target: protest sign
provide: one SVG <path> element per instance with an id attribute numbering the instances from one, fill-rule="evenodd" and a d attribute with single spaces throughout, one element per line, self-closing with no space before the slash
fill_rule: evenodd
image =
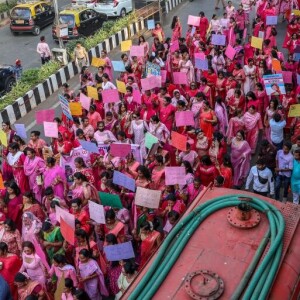
<path id="1" fill-rule="evenodd" d="M 141 101 L 142 95 L 140 91 L 141 90 L 133 90 L 132 97 L 133 95 L 133 101 L 139 104 L 141 104 Z"/>
<path id="2" fill-rule="evenodd" d="M 80 102 L 70 102 L 69 105 L 72 116 L 81 116 L 82 114 L 82 106 Z"/>
<path id="3" fill-rule="evenodd" d="M 102 91 L 102 95 L 103 103 L 112 103 L 119 102 L 120 100 L 120 98 L 119 93 L 117 89 L 110 89 L 108 90 L 104 90 Z"/>
<path id="4" fill-rule="evenodd" d="M 161 87 L 161 76 L 152 76 L 150 77 L 149 77 L 141 79 L 141 84 L 142 88 L 144 91 L 149 90 L 151 90 L 158 87 Z"/>
<path id="5" fill-rule="evenodd" d="M 165 181 L 166 185 L 174 185 L 176 184 L 185 185 L 186 183 L 185 177 L 186 175 L 185 167 L 165 167 Z"/>
<path id="6" fill-rule="evenodd" d="M 152 133 L 146 132 L 145 137 L 145 147 L 149 149 L 151 149 L 152 145 L 158 142 L 158 138 L 151 134 Z"/>
<path id="7" fill-rule="evenodd" d="M 105 224 L 105 214 L 103 205 L 101 205 L 89 200 L 88 202 L 89 212 L 90 218 L 96 222 L 98 224 Z"/>
<path id="8" fill-rule="evenodd" d="M 14 124 L 16 130 L 16 134 L 22 138 L 26 139 L 27 137 L 26 131 L 25 124 Z"/>
<path id="9" fill-rule="evenodd" d="M 281 66 L 281 62 L 277 59 L 273 59 L 272 62 L 272 67 L 274 71 L 280 71 L 282 70 Z"/>
<path id="10" fill-rule="evenodd" d="M 187 24 L 190 25 L 197 27 L 199 27 L 200 21 L 200 17 L 190 15 L 188 16 L 188 20 Z"/>
<path id="11" fill-rule="evenodd" d="M 60 230 L 62 235 L 66 241 L 70 244 L 74 246 L 75 244 L 75 232 L 74 228 L 73 228 L 62 218 L 60 218 Z"/>
<path id="12" fill-rule="evenodd" d="M 58 96 L 60 103 L 63 114 L 70 120 L 72 121 L 73 119 L 73 117 L 72 117 L 70 109 L 68 100 L 61 95 L 58 95 Z M 50 120 L 53 121 L 53 120 L 54 119 Z"/>
<path id="13" fill-rule="evenodd" d="M 295 105 L 291 105 L 289 109 L 288 117 L 299 117 L 300 115 L 300 104 L 293 104 Z"/>
<path id="14" fill-rule="evenodd" d="M 226 49 L 225 54 L 230 60 L 233 60 L 236 53 L 236 50 L 230 45 L 228 45 Z"/>
<path id="15" fill-rule="evenodd" d="M 81 139 L 80 143 L 83 149 L 91 153 L 94 153 L 99 154 L 99 150 L 97 145 L 95 143 L 87 141 L 82 141 Z"/>
<path id="16" fill-rule="evenodd" d="M 179 50 L 179 41 L 177 40 L 173 41 L 172 41 L 170 45 L 170 49 L 171 53 L 173 53 L 178 50 Z"/>
<path id="17" fill-rule="evenodd" d="M 114 157 L 118 157 L 125 158 L 130 152 L 131 154 L 131 146 L 130 144 L 120 143 L 112 143 L 110 146 L 110 151 L 111 155 L 116 156 Z"/>
<path id="18" fill-rule="evenodd" d="M 177 111 L 175 114 L 176 127 L 185 126 L 194 126 L 195 124 L 193 113 L 192 111 Z"/>
<path id="19" fill-rule="evenodd" d="M 203 59 L 195 58 L 195 67 L 201 70 L 208 70 L 208 61 L 207 59 Z"/>
<path id="20" fill-rule="evenodd" d="M 132 47 L 131 45 L 130 52 L 130 56 L 133 57 L 135 56 L 140 57 L 144 57 L 145 55 L 145 47 L 143 45 L 139 46 L 133 45 Z"/>
<path id="21" fill-rule="evenodd" d="M 126 86 L 125 82 L 117 80 L 116 79 L 116 83 L 118 92 L 125 94 L 126 92 Z"/>
<path id="22" fill-rule="evenodd" d="M 36 124 L 43 124 L 44 121 L 49 122 L 53 122 L 53 120 L 55 117 L 55 111 L 54 109 L 50 109 L 48 110 L 40 110 L 35 112 L 36 122 Z"/>
<path id="23" fill-rule="evenodd" d="M 212 34 L 211 44 L 212 43 L 214 45 L 224 46 L 226 42 L 226 36 L 221 34 Z"/>
<path id="24" fill-rule="evenodd" d="M 121 51 L 124 52 L 130 51 L 130 49 L 132 45 L 132 40 L 128 40 L 121 42 Z"/>
<path id="25" fill-rule="evenodd" d="M 147 22 L 147 26 L 148 30 L 156 29 L 155 28 L 155 20 L 153 19 L 148 19 Z"/>
<path id="26" fill-rule="evenodd" d="M 172 146 L 182 151 L 186 151 L 187 137 L 174 131 L 172 131 L 171 134 L 171 138 Z"/>
<path id="27" fill-rule="evenodd" d="M 160 203 L 161 195 L 162 192 L 158 190 L 152 190 L 140 187 L 137 187 L 135 197 L 135 204 L 141 206 L 151 208 L 158 208 Z"/>
<path id="28" fill-rule="evenodd" d="M 58 138 L 58 126 L 57 122 L 45 122 L 43 123 L 44 127 L 44 133 L 46 137 Z"/>
<path id="29" fill-rule="evenodd" d="M 126 259 L 134 258 L 135 256 L 132 245 L 132 242 L 130 241 L 128 242 L 122 243 L 114 245 L 104 246 L 104 250 L 106 259 L 109 261 L 118 261 Z"/>
<path id="30" fill-rule="evenodd" d="M 5 132 L 1 129 L 0 132 L 0 140 L 2 145 L 6 147 L 8 146 L 7 136 Z"/>
<path id="31" fill-rule="evenodd" d="M 112 61 L 112 64 L 114 71 L 119 72 L 125 72 L 125 66 L 123 62 L 124 61 Z"/>
<path id="32" fill-rule="evenodd" d="M 266 16 L 266 25 L 277 25 L 278 21 L 278 16 Z"/>
<path id="33" fill-rule="evenodd" d="M 88 112 L 91 104 L 91 98 L 86 96 L 85 94 L 81 93 L 80 94 L 80 100 L 79 100 L 83 108 L 87 110 Z"/>
<path id="34" fill-rule="evenodd" d="M 104 66 L 106 63 L 107 62 L 103 59 L 95 57 L 92 57 L 91 65 L 98 68 L 100 66 Z"/>
<path id="35" fill-rule="evenodd" d="M 174 85 L 175 84 L 184 84 L 184 85 L 188 84 L 187 77 L 187 73 L 181 72 L 173 72 Z"/>
<path id="36" fill-rule="evenodd" d="M 150 75 L 156 76 L 160 76 L 161 74 L 161 69 L 159 65 L 157 64 L 152 63 L 148 62 L 146 63 L 145 72 L 145 77 L 148 77 Z"/>
<path id="37" fill-rule="evenodd" d="M 99 193 L 100 201 L 103 206 L 109 206 L 115 208 L 123 208 L 119 195 L 106 193 L 102 192 L 97 192 Z"/>
<path id="38" fill-rule="evenodd" d="M 113 174 L 113 183 L 117 185 L 121 186 L 131 191 L 135 192 L 136 187 L 135 186 L 135 180 L 132 178 L 118 171 L 114 171 Z"/>
<path id="39" fill-rule="evenodd" d="M 252 36 L 251 39 L 251 47 L 259 49 L 262 49 L 263 39 L 258 37 Z"/>
<path id="40" fill-rule="evenodd" d="M 97 88 L 91 86 L 87 86 L 87 93 L 88 97 L 95 99 L 95 100 L 99 100 L 99 98 Z"/>
<path id="41" fill-rule="evenodd" d="M 284 94 L 286 93 L 284 83 L 282 74 L 273 74 L 271 75 L 264 75 L 263 78 L 264 83 L 267 95 L 269 96 L 276 95 Z"/>
<path id="42" fill-rule="evenodd" d="M 293 73 L 289 71 L 282 71 L 283 80 L 285 84 L 291 84 L 292 82 L 292 77 Z"/>
<path id="43" fill-rule="evenodd" d="M 59 223 L 62 218 L 69 226 L 75 230 L 75 216 L 67 211 L 58 206 L 55 206 L 56 218 L 56 219 Z"/>

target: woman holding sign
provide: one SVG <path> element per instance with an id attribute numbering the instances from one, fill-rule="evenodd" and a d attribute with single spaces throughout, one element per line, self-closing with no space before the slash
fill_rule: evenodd
<path id="1" fill-rule="evenodd" d="M 209 103 L 206 99 L 204 102 L 203 100 L 203 105 L 201 110 L 200 113 L 200 128 L 204 133 L 204 134 L 208 139 L 210 142 L 212 139 L 214 129 L 214 125 L 217 124 L 217 118 L 214 111 L 210 108 Z"/>

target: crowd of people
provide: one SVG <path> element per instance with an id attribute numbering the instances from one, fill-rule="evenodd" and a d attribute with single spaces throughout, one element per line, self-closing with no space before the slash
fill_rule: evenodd
<path id="1" fill-rule="evenodd" d="M 70 103 L 81 101 L 82 95 L 89 96 L 89 87 L 97 88 L 97 97 L 92 98 L 89 109 L 82 108 L 82 114 L 72 116 L 72 120 L 65 114 L 54 119 L 58 127 L 58 138 L 52 138 L 50 144 L 41 138 L 39 131 L 31 131 L 29 142 L 24 141 L 11 126 L 9 122 L 3 122 L 2 128 L 7 138 L 7 146 L 2 142 L 2 184 L 0 198 L 0 298 L 18 300 L 53 299 L 58 292 L 62 300 L 81 299 L 119 299 L 177 221 L 205 187 L 249 189 L 253 186 L 253 192 L 265 196 L 269 195 L 279 201 L 286 202 L 291 194 L 293 204 L 299 204 L 300 188 L 300 116 L 288 116 L 291 105 L 300 104 L 300 91 L 297 81 L 299 70 L 298 55 L 300 19 L 293 11 L 298 9 L 297 3 L 289 1 L 244 0 L 235 8 L 231 1 L 223 2 L 224 12 L 221 18 L 214 14 L 209 22 L 203 11 L 199 13 L 199 25 L 190 26 L 184 35 L 179 17 L 175 16 L 172 23 L 172 37 L 166 37 L 162 26 L 158 22 L 152 30 L 153 39 L 147 41 L 141 35 L 137 44 L 144 47 L 144 56 L 138 57 L 123 52 L 120 58 L 126 69 L 114 78 L 112 62 L 104 49 L 101 53 L 103 63 L 94 75 L 83 62 L 80 78 L 80 91 L 75 93 L 66 83 L 63 87 L 63 96 Z M 120 172 L 135 182 L 135 187 L 161 191 L 161 198 L 158 208 L 135 205 L 135 191 L 114 183 L 114 172 Z M 105 224 L 99 224 L 90 218 L 89 201 L 101 204 L 101 193 L 119 196 L 123 208 L 105 205 Z M 117 261 L 109 261 L 104 250 L 107 246 L 122 244 L 131 241 L 136 257 Z M 57 214 L 59 209 L 75 216 L 74 245 L 63 236 Z M 279 15 L 287 25 L 282 52 L 277 47 L 277 25 L 267 25 L 267 17 Z M 166 167 L 184 167 L 185 173 L 184 184 L 166 185 Z M 284 83 L 284 89 L 277 84 L 272 84 L 272 92 L 267 94 L 264 76 L 279 74 L 291 71 L 291 79 Z M 109 103 L 103 101 L 102 91 L 117 89 L 114 79 L 125 83 L 126 91 L 119 92 L 119 102 Z M 158 75 L 161 81 L 151 90 L 144 90 L 143 79 Z M 111 150 L 113 144 L 132 146 L 129 154 L 117 156 Z M 183 112 L 192 112 L 192 124 L 179 126 L 177 116 Z M 262 33 L 264 37 L 261 49 L 251 47 L 251 35 L 258 38 Z M 215 33 L 226 37 L 225 45 L 214 45 L 211 38 Z M 174 84 L 177 73 L 185 74 L 186 84 Z M 99 148 L 98 152 L 83 151 L 87 142 Z M 174 132 L 185 138 L 185 145 L 178 144 L 173 137 Z M 234 48 L 234 56 L 230 58 L 226 55 L 228 46 Z M 76 49 L 79 53 L 84 52 L 79 42 Z M 198 58 L 208 63 L 199 67 Z M 149 146 L 149 136 L 157 140 Z M 253 24 L 250 15 L 255 12 Z"/>

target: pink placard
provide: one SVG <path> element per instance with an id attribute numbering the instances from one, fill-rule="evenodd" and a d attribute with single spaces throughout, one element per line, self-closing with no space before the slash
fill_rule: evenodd
<path id="1" fill-rule="evenodd" d="M 236 53 L 236 50 L 230 45 L 228 45 L 226 49 L 225 54 L 230 60 L 233 60 Z"/>
<path id="2" fill-rule="evenodd" d="M 186 85 L 188 83 L 187 80 L 187 74 L 183 72 L 173 72 L 174 85 L 175 84 L 182 84 Z"/>
<path id="3" fill-rule="evenodd" d="M 58 126 L 57 122 L 45 122 L 43 123 L 44 127 L 44 133 L 46 137 L 58 138 Z"/>
<path id="4" fill-rule="evenodd" d="M 161 82 L 164 83 L 166 82 L 167 72 L 166 70 L 161 70 Z"/>
<path id="5" fill-rule="evenodd" d="M 130 144 L 112 143 L 110 146 L 110 151 L 111 155 L 116 156 L 114 157 L 119 157 L 123 158 L 127 156 L 131 151 L 131 146 Z"/>
<path id="6" fill-rule="evenodd" d="M 88 97 L 82 93 L 80 93 L 80 102 L 83 108 L 87 110 L 88 111 L 89 111 L 91 103 L 91 99 L 92 98 Z"/>
<path id="7" fill-rule="evenodd" d="M 200 17 L 190 15 L 188 16 L 188 20 L 187 24 L 190 25 L 197 27 L 199 27 L 200 21 Z"/>
<path id="8" fill-rule="evenodd" d="M 284 83 L 288 84 L 292 83 L 292 72 L 288 71 L 282 71 L 282 74 Z"/>
<path id="9" fill-rule="evenodd" d="M 206 55 L 203 53 L 194 53 L 194 55 L 195 59 L 199 59 L 204 60 L 206 59 Z"/>
<path id="10" fill-rule="evenodd" d="M 195 124 L 193 113 L 192 111 L 179 111 L 175 113 L 176 127 L 185 126 L 194 126 Z"/>
<path id="11" fill-rule="evenodd" d="M 159 87 L 161 87 L 161 76 L 152 76 L 145 78 L 141 79 L 141 82 L 142 88 L 144 91 L 153 89 Z"/>
<path id="12" fill-rule="evenodd" d="M 173 41 L 172 41 L 170 45 L 170 50 L 172 53 L 179 49 L 179 41 L 177 40 Z"/>
<path id="13" fill-rule="evenodd" d="M 145 56 L 145 47 L 143 46 L 139 46 L 133 45 L 132 47 L 131 45 L 130 52 L 130 56 L 132 57 L 134 56 L 141 57 Z"/>
<path id="14" fill-rule="evenodd" d="M 140 91 L 141 90 L 133 90 L 133 94 L 132 92 L 133 97 L 133 101 L 139 104 L 141 104 L 141 99 L 142 95 Z"/>
<path id="15" fill-rule="evenodd" d="M 50 109 L 48 110 L 44 110 L 36 111 L 35 115 L 36 117 L 36 123 L 39 124 L 43 124 L 44 121 L 49 122 L 53 122 L 53 120 L 55 116 L 55 111 L 54 109 Z"/>
<path id="16" fill-rule="evenodd" d="M 114 89 L 109 89 L 111 90 L 103 90 L 102 93 L 102 98 L 104 103 L 112 103 L 119 102 L 120 100 L 119 94 L 118 90 Z"/>
<path id="17" fill-rule="evenodd" d="M 176 184 L 185 185 L 186 183 L 185 178 L 186 174 L 185 167 L 165 167 L 165 181 L 166 185 L 172 185 Z"/>

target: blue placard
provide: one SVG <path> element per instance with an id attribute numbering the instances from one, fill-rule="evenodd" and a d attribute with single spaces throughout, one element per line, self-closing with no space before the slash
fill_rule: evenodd
<path id="1" fill-rule="evenodd" d="M 26 129 L 24 124 L 14 124 L 16 130 L 16 134 L 22 138 L 26 138 L 25 139 L 27 138 Z"/>
<path id="2" fill-rule="evenodd" d="M 147 20 L 147 26 L 148 30 L 156 29 L 155 28 L 155 22 L 152 18 L 151 20 Z"/>
<path id="3" fill-rule="evenodd" d="M 124 61 L 112 61 L 112 63 L 114 71 L 121 72 L 125 72 L 125 66 L 123 62 Z"/>
<path id="4" fill-rule="evenodd" d="M 69 103 L 68 100 L 61 95 L 58 95 L 58 96 L 61 106 L 63 114 L 70 120 L 73 121 L 73 116 L 72 118 L 71 112 L 69 107 Z"/>
<path id="5" fill-rule="evenodd" d="M 217 34 L 212 34 L 211 44 L 212 43 L 214 45 L 224 46 L 226 42 L 226 37 L 225 35 Z"/>
<path id="6" fill-rule="evenodd" d="M 208 61 L 207 59 L 201 60 L 203 59 L 196 58 L 195 61 L 195 67 L 202 70 L 208 70 Z"/>
<path id="7" fill-rule="evenodd" d="M 99 154 L 99 149 L 97 145 L 95 143 L 86 141 L 80 141 L 80 143 L 82 147 L 82 148 L 91 153 L 95 153 Z"/>
<path id="8" fill-rule="evenodd" d="M 106 259 L 109 261 L 118 261 L 126 259 L 134 258 L 135 256 L 132 245 L 131 241 L 129 241 L 129 242 L 106 246 L 103 248 L 106 256 Z"/>
<path id="9" fill-rule="evenodd" d="M 113 183 L 117 185 L 119 185 L 131 191 L 135 192 L 135 180 L 118 171 L 114 171 L 113 178 Z"/>

